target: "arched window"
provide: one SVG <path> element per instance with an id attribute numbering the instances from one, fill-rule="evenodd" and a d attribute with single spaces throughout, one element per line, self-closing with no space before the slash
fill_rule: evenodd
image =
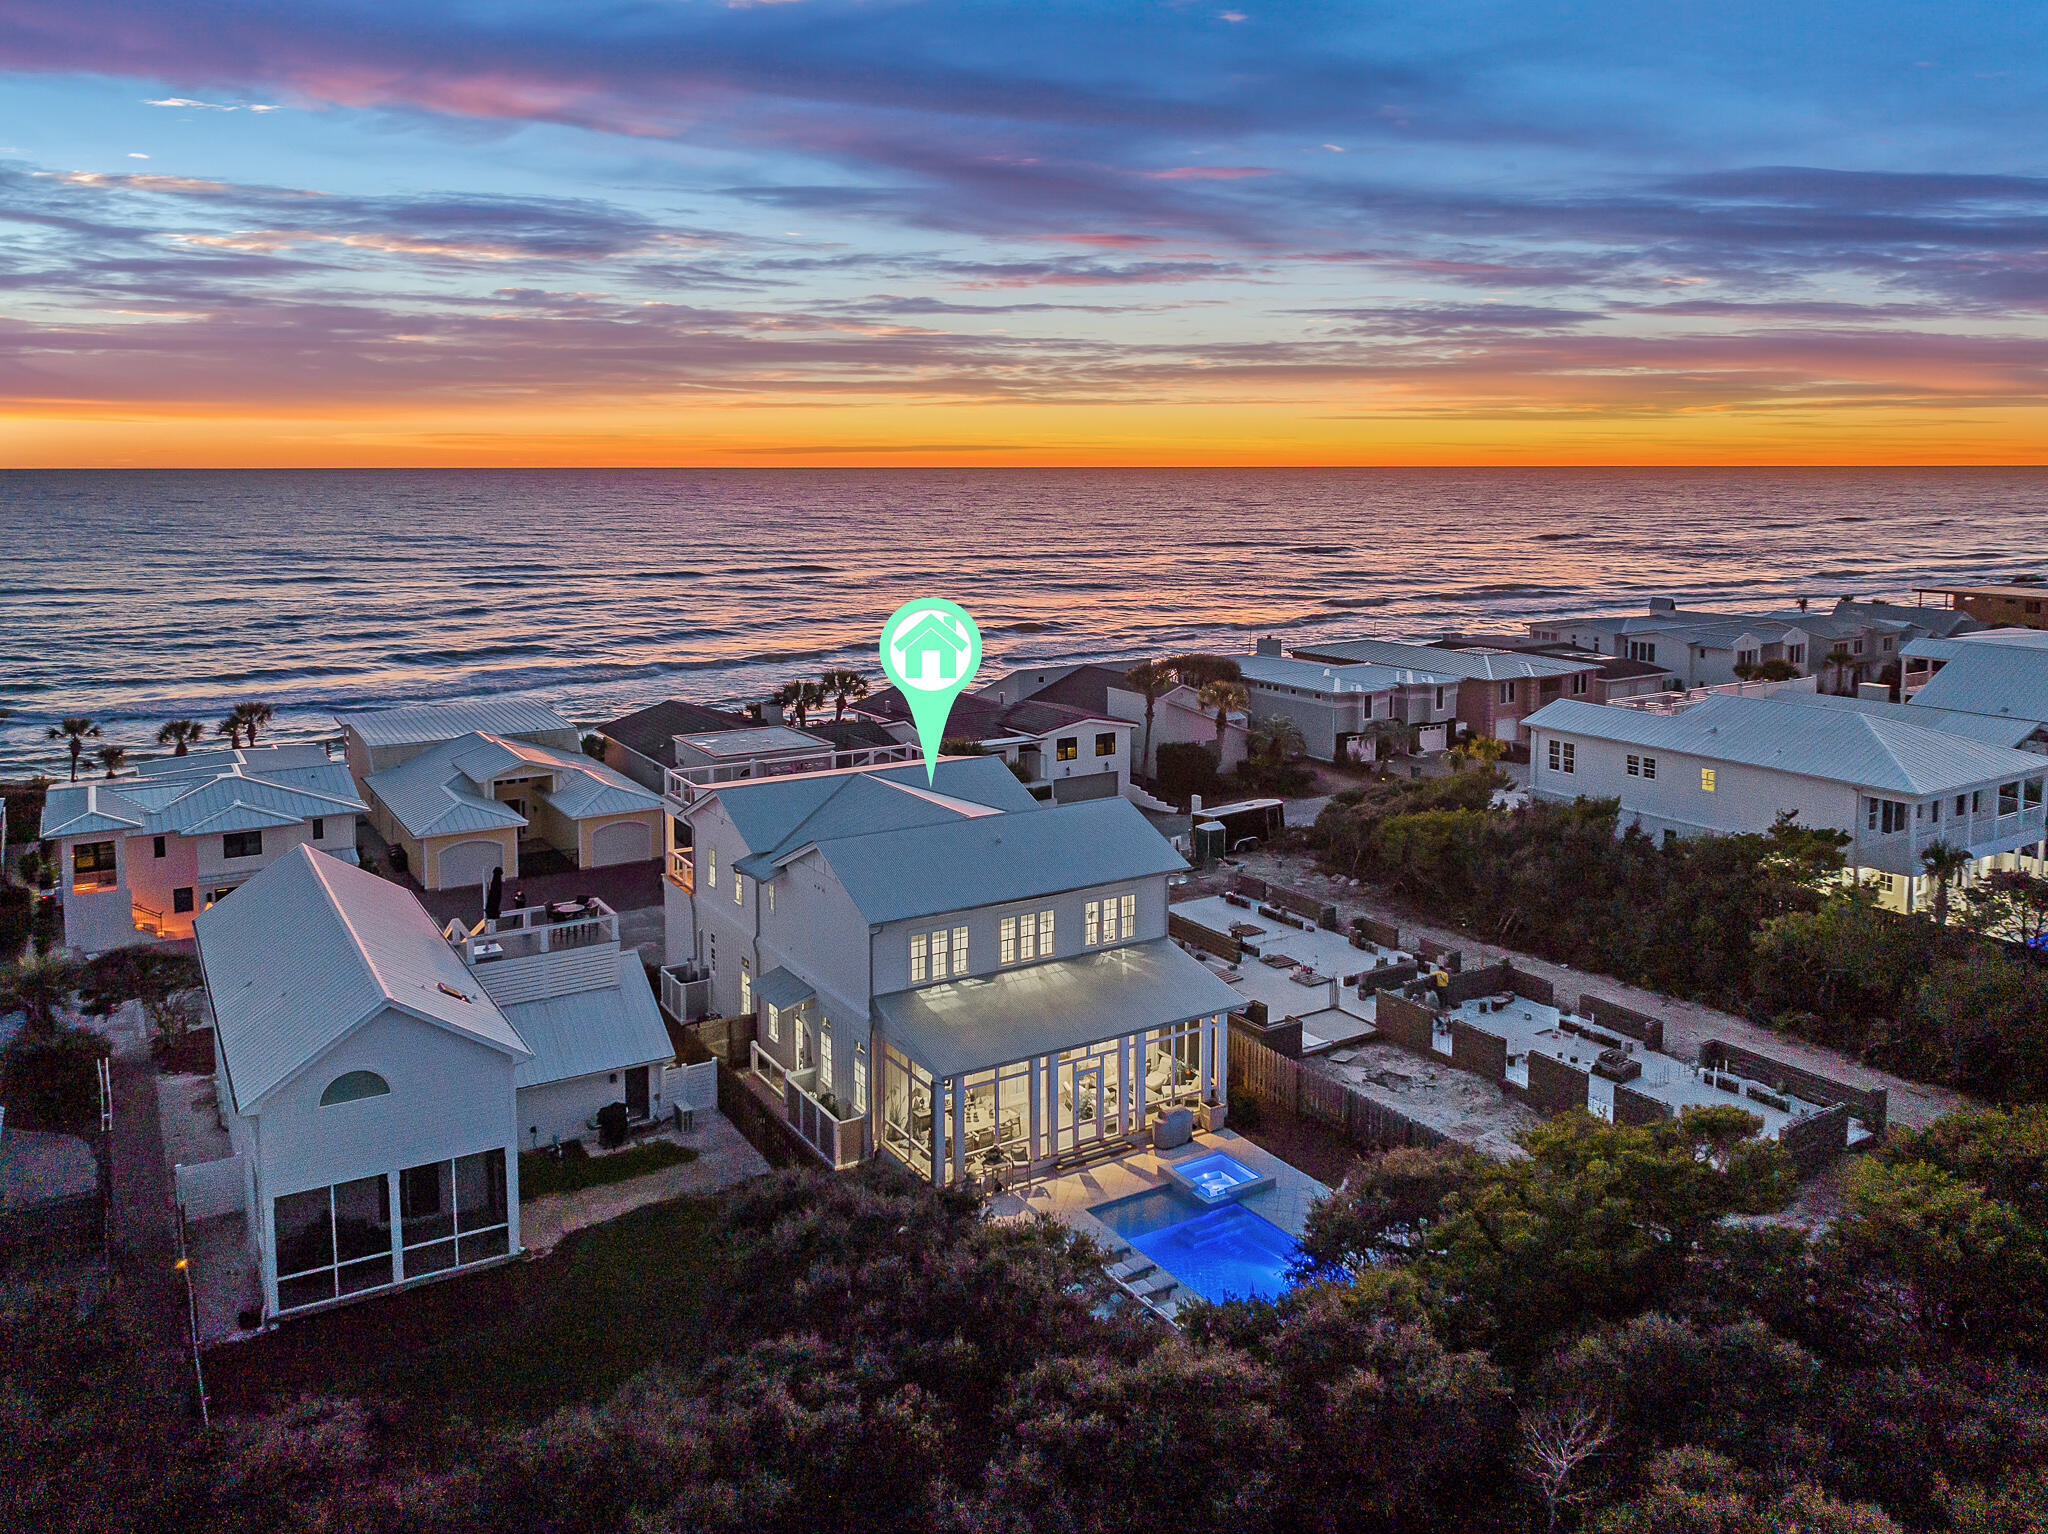
<path id="1" fill-rule="evenodd" d="M 380 1095 L 387 1095 L 390 1091 L 387 1081 L 377 1073 L 367 1070 L 356 1070 L 344 1073 L 330 1082 L 320 1097 L 320 1105 L 327 1106 Z"/>

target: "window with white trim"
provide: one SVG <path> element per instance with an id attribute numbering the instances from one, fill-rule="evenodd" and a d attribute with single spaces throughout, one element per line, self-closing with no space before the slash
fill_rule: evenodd
<path id="1" fill-rule="evenodd" d="M 1647 780 L 1656 778 L 1657 759 L 1653 756 L 1643 756 L 1642 761 L 1642 777 Z"/>
<path id="2" fill-rule="evenodd" d="M 764 1006 L 766 1034 L 771 1044 L 780 1045 L 780 1019 L 781 1009 L 771 1003 Z"/>
<path id="3" fill-rule="evenodd" d="M 1018 923 L 1016 917 L 1004 917 L 999 924 L 999 964 L 1006 965 L 1016 962 L 1017 956 L 1017 929 Z"/>
<path id="4" fill-rule="evenodd" d="M 706 872 L 705 883 L 707 889 L 716 889 L 718 881 L 718 866 L 717 855 L 715 847 L 707 846 L 705 850 L 705 868 Z"/>
<path id="5" fill-rule="evenodd" d="M 733 891 L 735 905 L 743 905 L 746 879 L 744 875 L 735 871 L 733 877 Z"/>
<path id="6" fill-rule="evenodd" d="M 924 983 L 928 972 L 928 936 L 922 932 L 911 934 L 909 940 L 909 953 L 910 981 L 913 985 Z"/>
<path id="7" fill-rule="evenodd" d="M 852 1090 L 853 1106 L 856 1116 L 865 1116 L 868 1111 L 868 1057 L 866 1044 L 856 1043 L 852 1061 Z"/>
<path id="8" fill-rule="evenodd" d="M 818 1028 L 818 1058 L 819 1082 L 823 1091 L 829 1093 L 834 1083 L 832 1042 L 829 1019 L 821 1015 Z"/>
<path id="9" fill-rule="evenodd" d="M 743 956 L 740 961 L 740 1013 L 744 1015 L 752 1013 L 754 1009 L 751 968 L 750 959 Z"/>
<path id="10" fill-rule="evenodd" d="M 963 924 L 952 928 L 952 973 L 955 978 L 963 976 L 968 972 L 968 956 L 969 928 Z"/>
<path id="11" fill-rule="evenodd" d="M 1136 900 L 1135 894 L 1125 894 L 1120 897 L 1121 935 L 1124 941 L 1135 941 L 1137 929 Z"/>
<path id="12" fill-rule="evenodd" d="M 1626 756 L 1626 764 L 1625 768 L 1626 774 L 1631 777 L 1639 777 L 1641 758 L 1637 755 L 1631 754 Z"/>
<path id="13" fill-rule="evenodd" d="M 772 879 L 764 883 L 763 888 L 765 890 L 767 907 L 769 913 L 773 914 L 776 907 L 775 883 Z"/>
<path id="14" fill-rule="evenodd" d="M 1101 909 L 1104 902 L 1089 901 L 1084 904 L 1084 947 L 1096 947 L 1101 942 Z"/>
<path id="15" fill-rule="evenodd" d="M 929 973 L 932 980 L 942 980 L 948 977 L 948 935 L 946 929 L 942 928 L 931 933 L 929 941 L 930 968 Z"/>

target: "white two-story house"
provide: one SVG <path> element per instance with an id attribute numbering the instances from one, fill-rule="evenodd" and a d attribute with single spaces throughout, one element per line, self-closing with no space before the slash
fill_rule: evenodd
<path id="1" fill-rule="evenodd" d="M 757 1017 L 752 1064 L 805 1140 L 836 1166 L 878 1149 L 940 1184 L 1003 1165 L 1034 1167 L 1136 1137 L 1163 1107 L 1185 1103 L 1220 1125 L 1227 1086 L 1227 1016 L 1238 995 L 1167 937 L 1167 875 L 1187 866 L 1132 805 L 1119 796 L 1064 805 L 1041 804 L 998 759 L 946 758 L 929 784 L 921 763 L 719 783 L 671 806 L 692 837 L 672 862 L 666 895 L 668 957 L 709 969 L 714 1011 Z"/>
<path id="2" fill-rule="evenodd" d="M 598 905 L 569 921 L 526 910 L 473 929 L 441 930 L 408 889 L 301 846 L 260 873 L 243 897 L 204 913 L 197 925 L 197 951 L 216 1024 L 216 1096 L 231 1155 L 179 1171 L 181 1203 L 203 1184 L 216 1198 L 211 1214 L 241 1213 L 243 1258 L 253 1267 L 265 1321 L 504 1259 L 520 1252 L 518 1154 L 582 1137 L 605 1104 L 624 1102 L 629 1118 L 659 1118 L 673 1049 L 637 954 L 619 946 L 616 915 Z"/>
<path id="3" fill-rule="evenodd" d="M 1998 858 L 2026 851 L 2037 858 L 2044 833 L 2043 787 L 2048 765 L 2040 755 L 1989 739 L 1967 718 L 1900 705 L 1854 706 L 1854 701 L 1715 695 L 1672 713 L 1558 701 L 1531 717 L 1531 792 L 1538 799 L 1615 798 L 1621 803 L 1620 823 L 1665 836 L 1767 832 L 1781 812 L 1794 812 L 1804 827 L 1841 829 L 1853 838 L 1844 851 L 1848 876 L 1876 884 L 1885 903 L 1911 911 L 1932 897 L 1921 855 L 1938 840 L 1969 853 L 1972 878 Z"/>
<path id="4" fill-rule="evenodd" d="M 366 812 L 345 763 L 313 745 L 284 745 L 199 753 L 144 762 L 133 777 L 52 785 L 45 801 L 39 836 L 58 847 L 65 944 L 90 954 L 155 938 L 191 937 L 195 916 L 296 846 L 308 845 L 353 863 L 357 818 Z"/>
<path id="5" fill-rule="evenodd" d="M 1252 717 L 1283 716 L 1301 731 L 1307 756 L 1321 761 L 1374 760 L 1388 754 L 1396 738 L 1424 753 L 1446 748 L 1450 726 L 1457 716 L 1460 677 L 1451 674 L 1376 663 L 1334 664 L 1282 657 L 1277 642 L 1262 641 L 1261 653 L 1238 657 Z"/>

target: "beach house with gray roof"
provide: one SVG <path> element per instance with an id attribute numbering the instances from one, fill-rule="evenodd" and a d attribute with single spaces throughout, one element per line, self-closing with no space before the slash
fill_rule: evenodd
<path id="1" fill-rule="evenodd" d="M 354 862 L 357 817 L 367 811 L 345 764 L 316 745 L 285 745 L 202 752 L 142 762 L 133 776 L 52 785 L 45 800 L 39 835 L 58 849 L 65 943 L 88 954 L 155 938 L 190 938 L 195 917 L 297 845 L 311 845 L 345 861 Z"/>
<path id="2" fill-rule="evenodd" d="M 1220 1124 L 1227 1085 L 1226 1019 L 1238 995 L 1166 936 L 1167 878 L 1187 865 L 1130 803 L 1118 797 L 1061 805 L 1041 804 L 999 759 L 945 758 L 929 782 L 921 763 L 718 783 L 671 808 L 687 822 L 691 840 L 666 888 L 668 958 L 708 975 L 712 1011 L 755 1018 L 750 1077 L 825 1162 L 844 1166 L 877 1149 L 941 1184 L 996 1168 L 1044 1165 L 1131 1140 L 1165 1107 L 1191 1104 Z"/>

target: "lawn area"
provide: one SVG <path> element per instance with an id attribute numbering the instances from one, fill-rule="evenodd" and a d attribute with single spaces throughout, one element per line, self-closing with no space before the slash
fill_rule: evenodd
<path id="1" fill-rule="evenodd" d="M 701 1359 L 718 1284 L 718 1253 L 708 1234 L 718 1206 L 715 1200 L 681 1200 L 646 1207 L 572 1236 L 548 1256 L 389 1295 L 292 1322 L 257 1339 L 221 1345 L 204 1356 L 215 1411 L 245 1410 L 304 1394 L 393 1398 L 405 1402 L 422 1430 L 453 1414 L 483 1421 L 535 1422 L 562 1405 L 605 1398 L 629 1377 L 657 1363 L 690 1366 Z"/>
<path id="2" fill-rule="evenodd" d="M 520 1201 L 617 1182 L 696 1159 L 696 1150 L 666 1141 L 656 1140 L 596 1157 L 581 1154 L 556 1156 L 544 1151 L 522 1153 L 519 1158 Z"/>

